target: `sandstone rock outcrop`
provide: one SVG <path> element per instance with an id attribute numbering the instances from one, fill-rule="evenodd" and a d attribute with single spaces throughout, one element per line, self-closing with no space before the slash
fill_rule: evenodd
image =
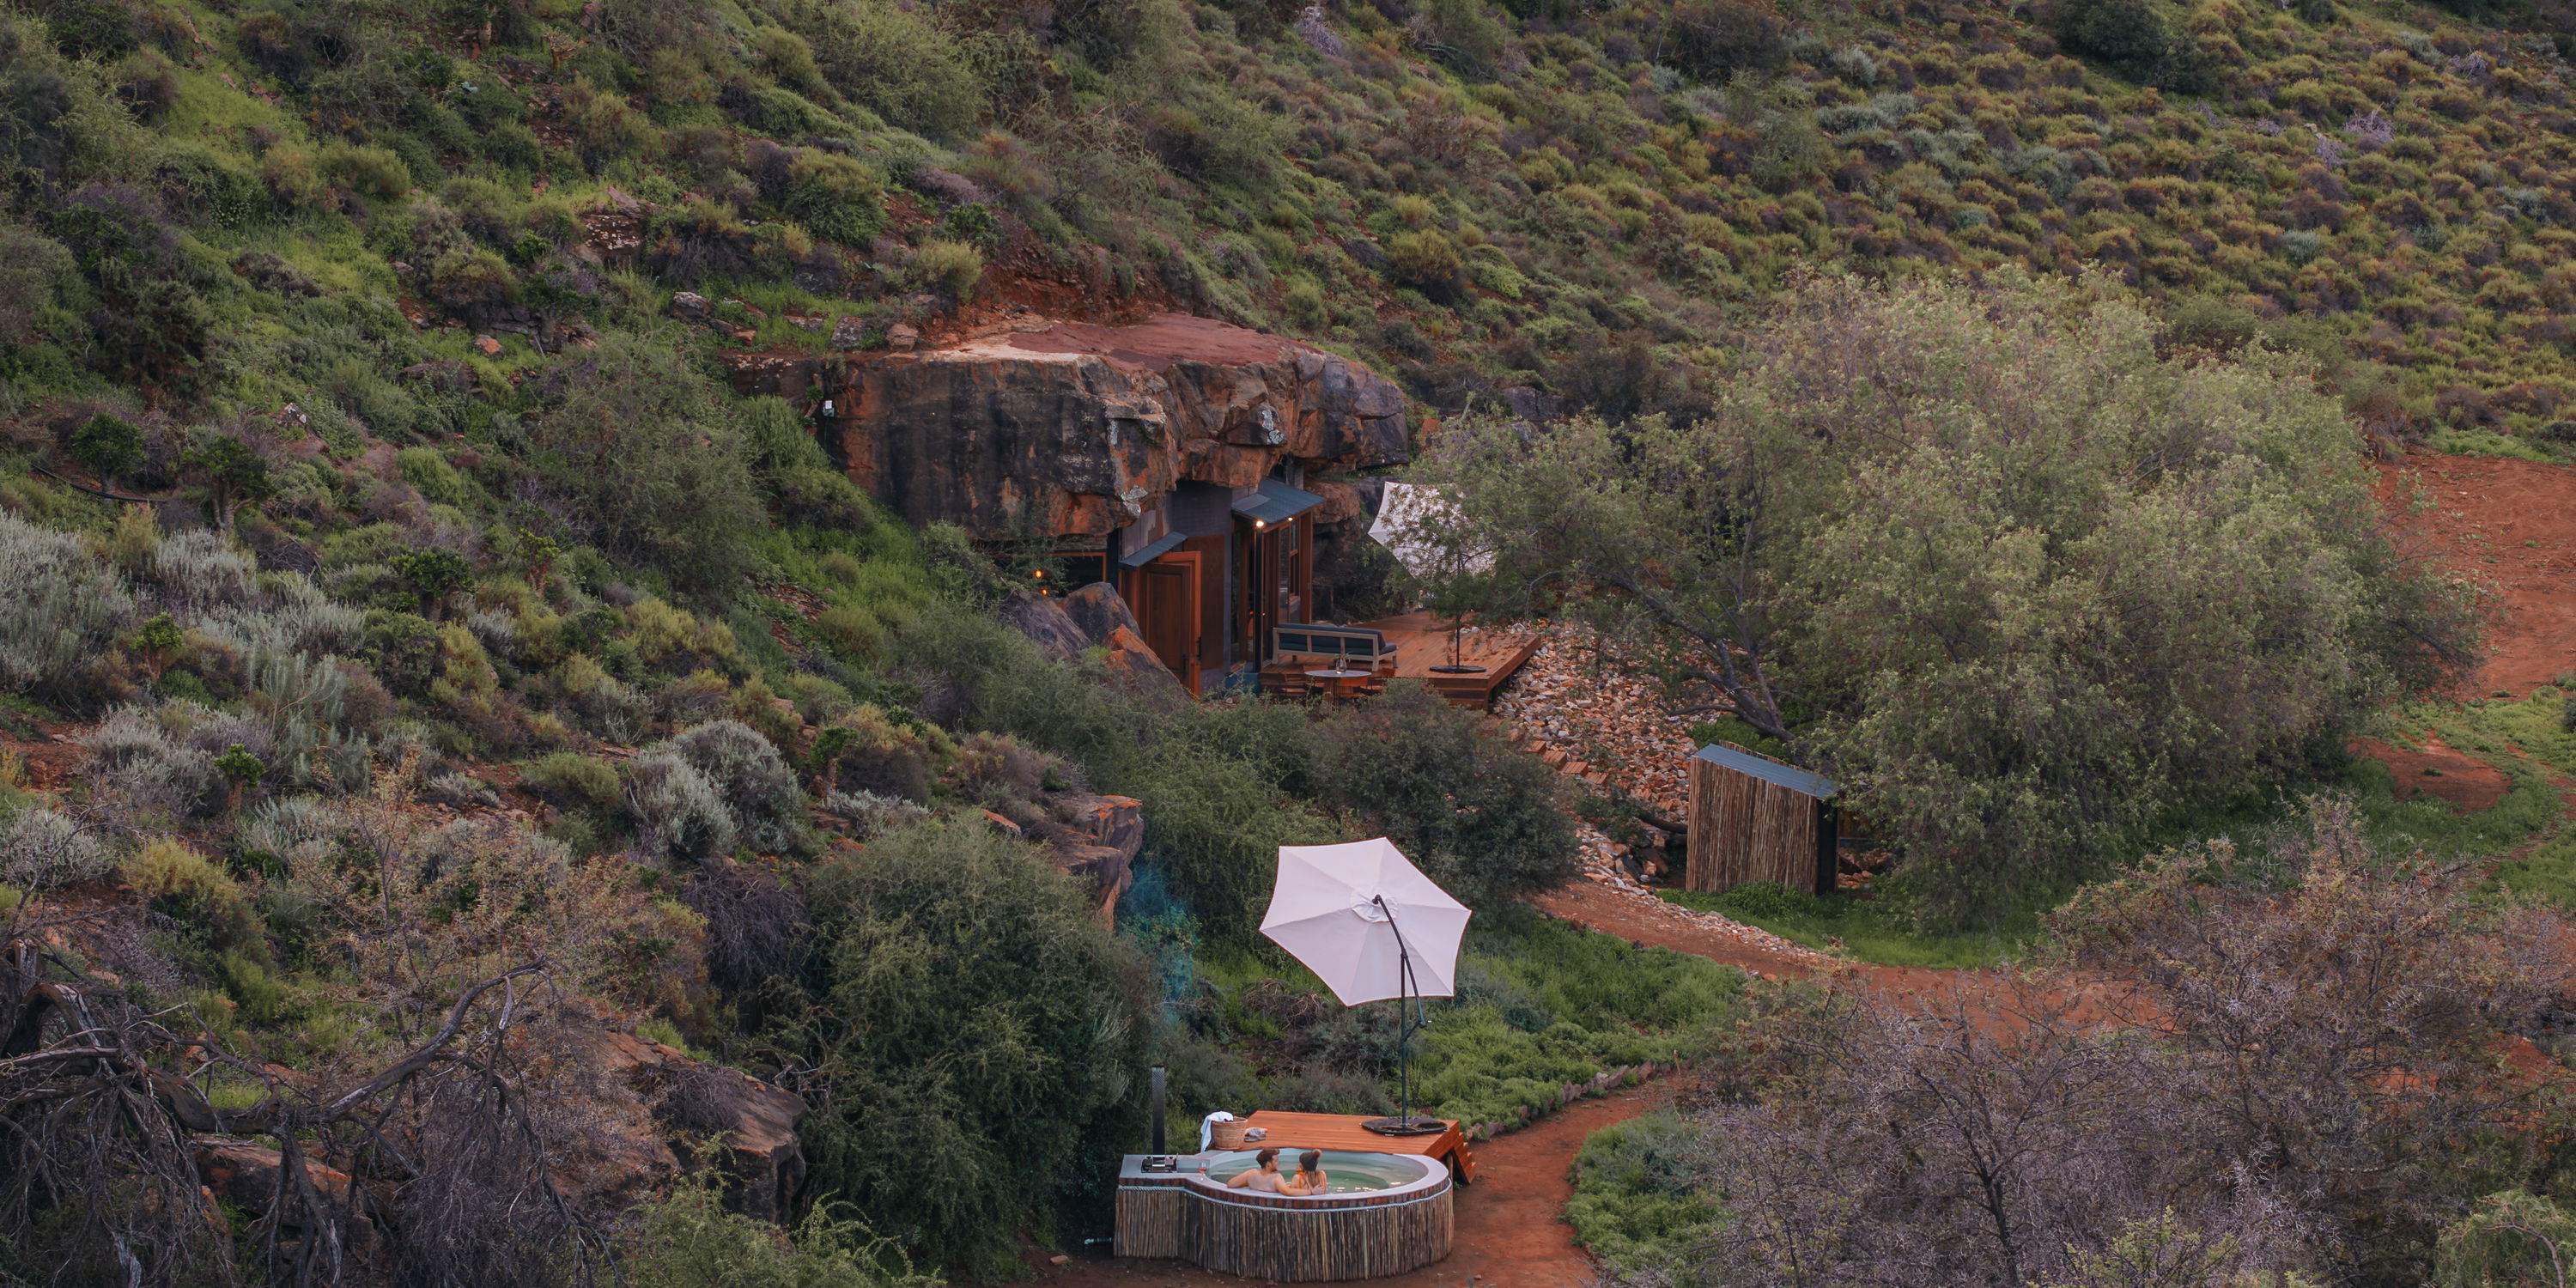
<path id="1" fill-rule="evenodd" d="M 1067 661 L 1079 656 L 1093 641 L 1069 614 L 1060 599 L 1023 594 L 1015 596 L 999 610 L 999 617 L 1033 642 L 1052 660 Z"/>
<path id="2" fill-rule="evenodd" d="M 1259 482 L 1287 457 L 1316 470 L 1396 463 L 1409 459 L 1403 397 L 1397 386 L 1354 362 L 1301 343 L 1202 318 L 1166 314 L 1135 326 L 1022 322 L 1009 330 L 932 350 L 824 360 L 747 354 L 736 361 L 737 384 L 746 392 L 774 394 L 833 409 L 818 421 L 822 441 L 858 484 L 913 522 L 954 522 L 980 538 L 1005 538 L 1037 527 L 1058 538 L 1098 538 L 1137 522 L 1153 501 L 1184 480 L 1240 488 Z"/>
<path id="3" fill-rule="evenodd" d="M 1142 629 L 1124 598 L 1112 584 L 1096 582 L 1079 588 L 1062 599 L 1063 610 L 1089 644 L 1105 644 L 1114 630 L 1121 628 L 1141 637 Z"/>
<path id="4" fill-rule="evenodd" d="M 1178 705 L 1189 701 L 1190 695 L 1185 685 L 1136 632 L 1123 625 L 1113 629 L 1103 641 L 1107 650 L 1102 662 L 1109 672 L 1112 682 L 1154 702 Z"/>
<path id="5" fill-rule="evenodd" d="M 595 1200 L 631 1201 L 680 1171 L 684 1163 L 672 1145 L 673 1137 L 719 1136 L 723 1152 L 714 1162 L 730 1175 L 726 1206 L 746 1215 L 779 1222 L 787 1217 L 807 1168 L 795 1130 L 808 1109 L 802 1098 L 725 1066 L 701 1062 L 672 1047 L 612 1029 L 584 1025 L 572 1030 L 576 1056 L 603 1084 L 621 1087 L 634 1097 L 594 1096 L 593 1125 L 585 1145 L 564 1160 L 559 1178 L 572 1193 Z"/>

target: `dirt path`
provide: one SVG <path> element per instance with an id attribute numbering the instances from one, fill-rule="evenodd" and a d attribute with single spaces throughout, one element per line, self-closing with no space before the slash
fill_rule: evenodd
<path id="1" fill-rule="evenodd" d="M 1652 1084 L 1577 1102 L 1549 1118 L 1476 1147 L 1480 1178 L 1456 1194 L 1453 1251 L 1443 1262 L 1408 1275 L 1369 1281 L 1395 1288 L 1577 1288 L 1595 1273 L 1561 1216 L 1572 1192 L 1568 1169 L 1574 1155 L 1590 1132 L 1637 1115 L 1668 1098 L 1669 1088 Z M 1098 1249 L 1061 1267 L 1041 1267 L 1037 1282 L 1050 1288 L 1093 1288 L 1097 1285 L 1171 1285 L 1180 1288 L 1236 1288 L 1250 1281 L 1167 1260 L 1111 1259 Z"/>

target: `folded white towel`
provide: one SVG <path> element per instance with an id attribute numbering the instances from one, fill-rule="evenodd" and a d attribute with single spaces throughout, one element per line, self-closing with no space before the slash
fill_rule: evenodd
<path id="1" fill-rule="evenodd" d="M 1211 1113 L 1203 1117 L 1199 1153 L 1208 1152 L 1212 1142 L 1212 1124 L 1222 1121 L 1228 1122 L 1235 1121 L 1235 1116 L 1229 1112 L 1220 1110 Z"/>

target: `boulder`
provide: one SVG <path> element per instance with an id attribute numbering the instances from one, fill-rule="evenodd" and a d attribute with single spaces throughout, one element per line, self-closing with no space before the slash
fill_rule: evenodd
<path id="1" fill-rule="evenodd" d="M 1144 834 L 1141 800 L 1121 796 L 1087 796 L 1067 802 L 1070 817 L 1066 826 L 1093 845 L 1112 848 L 1120 851 L 1130 861 L 1140 852 Z"/>
<path id="2" fill-rule="evenodd" d="M 594 1097 L 590 1138 L 560 1165 L 559 1178 L 571 1192 L 613 1206 L 631 1202 L 682 1169 L 682 1160 L 672 1147 L 672 1138 L 720 1136 L 724 1153 L 716 1161 L 732 1178 L 725 1200 L 729 1209 L 761 1219 L 781 1222 L 789 1214 L 806 1169 L 795 1129 L 808 1110 L 802 1098 L 725 1066 L 697 1061 L 675 1048 L 602 1026 L 583 1024 L 571 1028 L 575 1052 L 594 1073 L 632 1093 L 632 1102 L 609 1096 Z"/>
<path id="3" fill-rule="evenodd" d="M 1070 616 L 1059 599 L 1018 592 L 999 609 L 1000 618 L 1038 645 L 1041 651 L 1053 661 L 1070 661 L 1080 655 L 1093 642 Z"/>
<path id="4" fill-rule="evenodd" d="M 258 1213 L 268 1212 L 278 1193 L 282 1156 L 276 1149 L 248 1141 L 207 1136 L 194 1142 L 193 1161 L 200 1181 L 216 1198 Z M 306 1171 L 325 1203 L 346 1212 L 351 1199 L 351 1179 L 347 1174 L 309 1160 Z"/>
<path id="5" fill-rule="evenodd" d="M 1189 697 L 1187 688 L 1136 632 L 1122 626 L 1114 629 L 1104 641 L 1108 651 L 1103 660 L 1112 681 L 1145 698 L 1176 703 L 1186 702 Z"/>
<path id="6" fill-rule="evenodd" d="M 1054 836 L 1059 868 L 1090 881 L 1106 918 L 1111 916 L 1118 897 L 1132 885 L 1134 861 L 1141 850 L 1144 834 L 1141 801 L 1121 796 L 1072 795 L 1057 798 L 1053 803 L 1055 815 L 1064 821 Z"/>
<path id="7" fill-rule="evenodd" d="M 1071 592 L 1061 600 L 1064 611 L 1089 644 L 1104 644 L 1113 631 L 1122 628 L 1141 637 L 1142 628 L 1121 595 L 1109 582 L 1095 582 Z"/>
<path id="8" fill-rule="evenodd" d="M 1249 488 L 1290 458 L 1316 471 L 1400 463 L 1410 458 L 1402 392 L 1392 382 L 1347 359 L 1297 342 L 1208 319 L 1166 314 L 1133 326 L 1024 322 L 940 348 L 906 352 L 896 327 L 887 352 L 856 359 L 747 355 L 735 363 L 735 382 L 744 393 L 833 402 L 843 411 L 825 428 L 825 446 L 861 487 L 913 523 L 951 522 L 988 541 L 1021 536 L 1033 525 L 1056 537 L 1095 542 L 1137 520 L 1181 480 Z"/>

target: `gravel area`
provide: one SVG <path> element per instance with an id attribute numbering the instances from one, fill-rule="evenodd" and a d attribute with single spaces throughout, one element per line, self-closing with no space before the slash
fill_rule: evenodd
<path id="1" fill-rule="evenodd" d="M 1687 732 L 1693 722 L 1708 717 L 1674 713 L 1659 686 L 1624 669 L 1588 629 L 1571 623 L 1539 622 L 1530 627 L 1547 637 L 1538 651 L 1503 687 L 1491 708 L 1518 743 L 1594 785 L 1594 790 L 1627 796 L 1663 813 L 1679 818 L 1687 813 L 1687 760 L 1698 748 Z M 1639 915 L 1716 934 L 1764 952 L 1821 964 L 1832 959 L 1764 930 L 1715 914 L 1695 912 L 1664 900 L 1628 871 L 1627 849 L 1587 822 L 1578 826 L 1585 878 L 1634 905 Z M 1677 868 L 1681 858 L 1677 848 L 1665 857 Z"/>

